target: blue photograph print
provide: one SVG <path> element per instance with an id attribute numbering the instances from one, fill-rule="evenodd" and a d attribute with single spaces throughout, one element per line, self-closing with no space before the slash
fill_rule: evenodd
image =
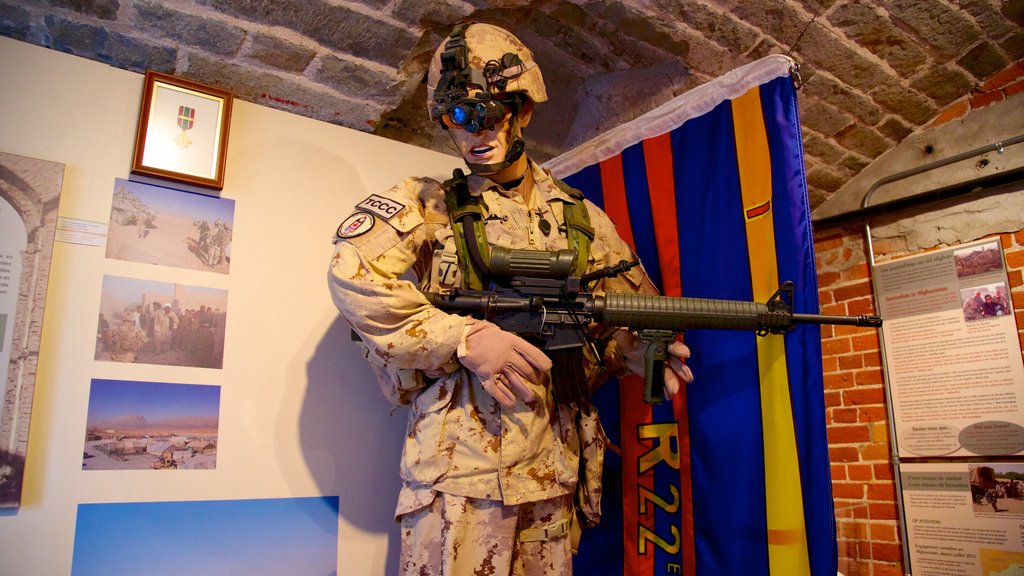
<path id="1" fill-rule="evenodd" d="M 220 386 L 95 379 L 91 382 L 82 468 L 88 470 L 210 470 L 216 469 L 219 424 Z"/>
<path id="2" fill-rule="evenodd" d="M 114 574 L 145 574 L 149 576 L 214 575 L 277 576 L 283 575 L 337 576 L 338 497 L 132 503 L 80 504 L 78 508 L 71 576 L 108 576 Z"/>

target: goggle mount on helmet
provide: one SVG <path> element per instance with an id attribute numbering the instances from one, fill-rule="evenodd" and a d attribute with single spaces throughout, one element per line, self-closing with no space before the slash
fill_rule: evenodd
<path id="1" fill-rule="evenodd" d="M 505 91 L 508 81 L 521 75 L 525 68 L 519 56 L 511 52 L 503 55 L 501 61 L 490 60 L 481 71 L 470 66 L 464 24 L 454 29 L 440 57 L 442 72 L 434 93 L 431 115 L 437 119 L 443 128 L 458 127 L 472 133 L 493 129 L 510 112 L 515 116 L 519 110 L 519 99 L 514 96 L 499 99 L 495 96 Z"/>

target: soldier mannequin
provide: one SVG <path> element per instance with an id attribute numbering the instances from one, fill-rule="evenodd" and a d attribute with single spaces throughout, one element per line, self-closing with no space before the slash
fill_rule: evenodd
<path id="1" fill-rule="evenodd" d="M 643 351 L 632 332 L 590 326 L 595 348 L 585 350 L 579 381 L 566 383 L 565 372 L 551 370 L 553 361 L 533 344 L 488 322 L 445 313 L 431 306 L 419 290 L 441 292 L 469 284 L 476 272 L 464 256 L 467 241 L 451 218 L 453 185 L 426 178 L 408 178 L 384 195 L 370 195 L 339 227 L 328 279 L 335 305 L 359 337 L 384 393 L 393 403 L 410 405 L 401 469 L 403 484 L 395 516 L 402 522 L 401 574 L 571 574 L 574 527 L 598 520 L 603 439 L 595 412 L 557 392 L 558 386 L 593 388 L 611 374 L 642 373 Z M 428 107 L 432 118 L 448 131 L 473 174 L 464 181 L 470 197 L 482 207 L 481 224 L 488 246 L 551 251 L 571 246 L 567 229 L 578 227 L 569 215 L 582 204 L 589 218 L 588 250 L 578 253 L 588 272 L 635 258 L 603 211 L 565 188 L 525 155 L 521 131 L 530 121 L 534 105 L 547 99 L 542 77 L 530 51 L 509 32 L 489 24 L 459 26 L 434 54 L 428 78 Z M 690 352 L 681 342 L 671 344 L 665 368 L 666 397 L 693 379 L 684 362 Z M 601 279 L 595 292 L 656 292 L 640 266 L 614 278 Z M 579 494 L 579 516 L 573 507 L 581 468 L 586 469 Z M 414 271 L 420 285 L 399 279 L 408 270 Z"/>

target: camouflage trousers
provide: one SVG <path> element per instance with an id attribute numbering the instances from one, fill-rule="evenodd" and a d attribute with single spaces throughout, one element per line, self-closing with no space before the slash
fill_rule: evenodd
<path id="1" fill-rule="evenodd" d="M 523 576 L 572 575 L 570 520 L 573 510 L 572 494 L 520 505 L 504 505 L 499 501 L 485 500 L 437 493 L 431 505 L 402 516 L 402 542 L 400 574 L 404 576 L 460 576 L 476 574 Z"/>

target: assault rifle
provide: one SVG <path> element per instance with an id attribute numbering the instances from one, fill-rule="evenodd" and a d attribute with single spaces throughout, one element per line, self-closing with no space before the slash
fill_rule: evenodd
<path id="1" fill-rule="evenodd" d="M 493 291 L 453 289 L 449 294 L 424 293 L 431 304 L 446 312 L 469 315 L 486 320 L 537 343 L 546 353 L 580 349 L 589 343 L 584 331 L 589 322 L 634 330 L 647 346 L 645 354 L 645 402 L 660 403 L 663 393 L 663 366 L 668 346 L 678 334 L 690 329 L 737 330 L 755 331 L 758 336 L 787 333 L 800 323 L 881 327 L 882 319 L 877 316 L 848 316 L 793 313 L 792 309 L 793 283 L 787 280 L 766 303 L 742 301 L 616 293 L 597 295 L 588 292 L 588 285 L 600 279 L 624 273 L 640 263 L 623 261 L 616 265 L 578 277 L 569 275 L 576 255 L 568 250 L 553 252 L 513 250 L 492 246 L 490 257 L 489 276 L 505 278 L 504 282 L 492 282 Z"/>

